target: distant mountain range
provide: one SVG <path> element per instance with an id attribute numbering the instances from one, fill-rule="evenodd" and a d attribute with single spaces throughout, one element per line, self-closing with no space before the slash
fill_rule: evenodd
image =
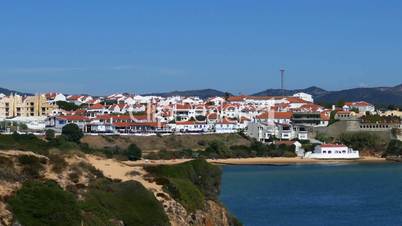
<path id="1" fill-rule="evenodd" d="M 366 101 L 378 105 L 392 105 L 402 106 L 402 84 L 394 87 L 384 87 L 362 88 L 357 88 L 335 91 L 329 91 L 322 89 L 318 87 L 310 87 L 305 89 L 287 90 L 284 91 L 285 95 L 292 95 L 296 93 L 301 92 L 307 93 L 313 95 L 315 102 L 320 103 L 335 103 L 339 101 Z M 282 90 L 278 89 L 269 89 L 255 94 L 253 95 L 260 96 L 273 96 L 282 95 Z"/>
<path id="2" fill-rule="evenodd" d="M 226 92 L 224 92 L 213 89 L 203 89 L 199 90 L 192 90 L 180 91 L 176 91 L 160 93 L 154 93 L 144 94 L 142 95 L 149 96 L 160 96 L 164 97 L 177 96 L 197 96 L 203 99 L 206 99 L 210 97 L 220 96 L 224 97 Z M 230 95 L 233 95 L 229 93 L 227 93 Z"/>
<path id="3" fill-rule="evenodd" d="M 307 93 L 314 96 L 315 97 L 328 93 L 329 92 L 325 90 L 315 86 L 314 86 L 304 89 L 287 90 L 275 89 L 268 89 L 264 91 L 259 92 L 251 95 L 256 96 L 280 96 L 284 95 L 286 96 L 290 96 L 296 93 L 303 92 L 303 93 Z"/>
<path id="4" fill-rule="evenodd" d="M 25 95 L 32 95 L 32 94 L 20 92 L 19 91 L 11 90 L 5 88 L 1 88 L 0 86 L 0 93 L 2 93 L 6 95 L 14 94 Z"/>
<path id="5" fill-rule="evenodd" d="M 257 96 L 271 96 L 292 95 L 299 92 L 307 93 L 312 95 L 317 103 L 335 103 L 339 101 L 366 101 L 378 105 L 384 106 L 394 104 L 392 105 L 402 106 L 402 84 L 392 87 L 357 88 L 335 91 L 328 91 L 318 87 L 314 86 L 304 89 L 285 90 L 277 89 L 269 89 L 250 95 Z M 203 99 L 210 98 L 208 97 L 231 95 L 233 94 L 213 89 L 201 89 L 199 90 L 173 91 L 172 92 L 154 93 L 142 94 L 145 95 L 150 95 L 167 97 L 172 96 L 198 96 Z M 30 94 L 3 88 L 0 88 L 0 93 L 7 95 L 13 93 L 23 95 L 29 95 Z"/>
<path id="6" fill-rule="evenodd" d="M 299 92 L 307 93 L 312 95 L 317 103 L 329 103 L 327 104 L 335 103 L 339 101 L 366 101 L 375 104 L 384 106 L 394 104 L 392 105 L 402 106 L 402 84 L 394 87 L 384 87 L 362 88 L 357 88 L 335 91 L 328 91 L 318 87 L 314 86 L 304 89 L 285 90 L 277 89 L 269 89 L 250 95 L 257 96 L 271 96 L 292 95 Z M 171 92 L 146 94 L 147 95 L 154 95 L 166 97 L 171 96 L 198 96 L 204 99 L 215 96 L 225 96 L 225 92 L 213 89 L 204 89 L 200 90 L 175 91 Z"/>

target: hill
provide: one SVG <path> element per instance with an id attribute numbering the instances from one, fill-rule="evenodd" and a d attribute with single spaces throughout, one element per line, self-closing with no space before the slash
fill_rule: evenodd
<path id="1" fill-rule="evenodd" d="M 305 89 L 285 90 L 283 91 L 280 89 L 269 89 L 253 94 L 253 96 L 281 96 L 283 95 L 288 96 L 292 95 L 296 93 L 302 92 L 310 94 L 314 96 L 314 97 L 326 94 L 329 92 L 325 90 L 315 86 L 310 87 Z"/>
<path id="2" fill-rule="evenodd" d="M 20 92 L 18 91 L 8 89 L 0 87 L 0 93 L 7 95 L 13 94 L 26 95 L 32 95 L 32 94 Z"/>
<path id="3" fill-rule="evenodd" d="M 192 90 L 180 91 L 176 91 L 160 93 L 154 93 L 144 94 L 144 96 L 160 96 L 164 97 L 177 96 L 197 96 L 203 99 L 206 99 L 210 97 L 221 96 L 221 97 L 225 96 L 225 92 L 213 89 L 203 89 L 199 90 Z"/>
<path id="4" fill-rule="evenodd" d="M 383 87 L 361 88 L 357 88 L 335 91 L 327 91 L 318 87 L 310 87 L 306 89 L 286 90 L 284 92 L 285 95 L 293 95 L 294 93 L 301 92 L 307 93 L 313 95 L 315 102 L 320 103 L 335 103 L 339 101 L 366 101 L 376 105 L 384 106 L 391 105 L 401 105 L 402 101 L 402 84 L 397 86 L 391 87 Z M 279 89 L 269 89 L 255 94 L 253 95 L 260 96 L 273 96 L 282 95 L 282 91 Z"/>

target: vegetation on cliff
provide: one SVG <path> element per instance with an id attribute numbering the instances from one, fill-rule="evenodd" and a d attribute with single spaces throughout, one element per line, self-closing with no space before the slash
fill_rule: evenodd
<path id="1" fill-rule="evenodd" d="M 1 148 L 6 150 L 15 149 L 20 149 L 24 151 L 12 151 L 8 154 L 0 155 L 0 178 L 12 190 L 6 195 L 1 196 L 3 202 L 8 204 L 8 211 L 11 211 L 8 223 L 2 220 L 1 224 L 9 225 L 16 222 L 26 225 L 49 225 L 72 226 L 84 224 L 90 226 L 144 225 L 170 225 L 172 215 L 178 212 L 168 212 L 158 196 L 146 188 L 141 183 L 133 181 L 116 181 L 106 178 L 86 160 L 82 152 L 105 154 L 105 149 L 101 150 L 92 149 L 82 143 L 69 141 L 65 135 L 55 137 L 51 134 L 44 139 L 31 135 L 16 134 L 10 135 L 0 135 L 0 140 L 6 141 Z M 228 222 L 232 225 L 239 225 L 238 221 L 228 213 L 225 209 L 217 200 L 219 191 L 221 172 L 220 168 L 209 164 L 203 160 L 198 160 L 175 166 L 158 166 L 148 170 L 155 177 L 155 181 L 162 184 L 164 189 L 171 197 L 164 197 L 165 201 L 170 199 L 182 207 L 188 215 L 180 215 L 181 219 L 191 223 L 196 218 L 198 223 L 210 217 L 209 222 Z M 129 148 L 121 150 L 109 157 L 135 160 L 141 158 L 141 149 L 132 144 Z M 39 206 L 41 209 L 32 209 Z M 210 207 L 215 205 L 216 209 Z"/>
<path id="2" fill-rule="evenodd" d="M 345 144 L 354 149 L 362 151 L 367 150 L 373 150 L 377 152 L 383 152 L 387 146 L 388 143 L 374 134 L 369 132 L 350 132 L 346 133 L 343 133 L 339 138 L 340 143 L 341 143 Z"/>
<path id="3" fill-rule="evenodd" d="M 182 204 L 187 210 L 192 211 L 203 208 L 204 199 L 211 199 L 216 200 L 220 190 L 221 171 L 219 167 L 210 164 L 203 160 L 196 160 L 176 165 L 165 165 L 146 167 L 146 170 L 156 177 L 156 182 L 164 186 L 164 189 Z"/>
<path id="4" fill-rule="evenodd" d="M 170 225 L 169 220 L 165 213 L 161 204 L 156 199 L 153 194 L 144 187 L 138 182 L 134 181 L 120 182 L 112 181 L 105 179 L 101 179 L 90 185 L 88 191 L 84 196 L 84 200 L 79 204 L 83 212 L 83 220 L 87 226 L 109 226 L 112 220 L 124 222 L 124 225 L 150 225 L 161 226 Z"/>
<path id="5" fill-rule="evenodd" d="M 23 225 L 36 226 L 50 225 L 59 226 L 73 226 L 80 225 L 81 219 L 80 214 L 80 210 L 74 195 L 61 189 L 55 182 L 49 181 L 36 181 L 29 181 L 23 184 L 22 188 L 9 200 L 9 203 L 17 221 Z"/>
<path id="6" fill-rule="evenodd" d="M 398 140 L 391 140 L 391 141 L 388 146 L 386 152 L 384 154 L 385 157 L 398 157 L 402 156 L 402 141 Z"/>
<path id="7" fill-rule="evenodd" d="M 163 186 L 164 190 L 170 194 L 175 199 L 183 205 L 189 212 L 193 212 L 204 209 L 205 207 L 206 200 L 213 200 L 217 202 L 220 191 L 220 187 L 222 171 L 221 171 L 220 167 L 207 163 L 205 160 L 199 159 L 176 165 L 168 165 L 150 166 L 145 168 L 155 179 L 155 181 Z M 235 225 L 242 225 L 236 218 L 229 214 L 227 216 L 229 225 L 237 226 Z"/>
<path id="8" fill-rule="evenodd" d="M 13 214 L 12 222 L 18 222 L 24 225 L 40 226 L 44 225 L 67 226 L 87 225 L 92 226 L 116 226 L 121 225 L 144 226 L 151 225 L 162 226 L 169 225 L 169 220 L 161 203 L 157 200 L 152 192 L 147 190 L 141 183 L 134 181 L 119 182 L 103 177 L 102 173 L 78 157 L 73 157 L 77 162 L 73 163 L 62 160 L 61 154 L 53 155 L 48 159 L 31 154 L 24 154 L 20 151 L 18 155 L 10 155 L 13 157 L 1 157 L 0 162 L 13 167 L 6 173 L 0 174 L 3 180 L 1 184 L 8 183 L 7 187 L 16 187 L 16 192 L 4 198 L 7 202 L 10 210 Z M 58 177 L 54 180 L 49 179 L 49 175 L 55 174 L 57 170 Z M 56 167 L 59 163 L 63 163 L 62 167 Z"/>
<path id="9" fill-rule="evenodd" d="M 284 145 L 285 144 L 277 145 L 273 144 L 271 145 L 267 145 L 260 142 L 255 141 L 251 141 L 249 145 L 235 145 L 229 146 L 220 140 L 214 140 L 206 144 L 202 144 L 205 146 L 205 150 L 200 150 L 184 149 L 173 151 L 162 150 L 158 152 L 154 152 L 147 155 L 146 157 L 153 160 L 162 159 L 166 160 L 171 159 L 190 158 L 213 159 L 220 158 L 218 159 L 235 158 L 263 157 L 295 157 L 294 146 Z"/>
<path id="10" fill-rule="evenodd" d="M 389 139 L 381 137 L 374 133 L 370 132 L 345 132 L 336 137 L 331 137 L 324 133 L 320 133 L 316 135 L 316 139 L 321 141 L 325 143 L 341 143 L 346 145 L 356 150 L 373 154 L 380 155 L 385 152 L 387 147 L 389 143 Z"/>

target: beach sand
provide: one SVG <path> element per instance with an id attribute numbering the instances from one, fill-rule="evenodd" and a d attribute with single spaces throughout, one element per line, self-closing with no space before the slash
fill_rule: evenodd
<path id="1" fill-rule="evenodd" d="M 384 158 L 374 157 L 363 157 L 359 159 L 355 160 L 324 160 L 312 159 L 292 158 L 276 157 L 278 158 L 264 157 L 257 157 L 255 158 L 242 158 L 220 159 L 209 159 L 207 160 L 209 163 L 221 165 L 271 165 L 271 164 L 275 165 L 298 164 L 314 164 L 337 163 L 350 163 L 354 162 L 361 163 L 383 163 L 388 161 Z M 133 166 L 156 165 L 170 165 L 183 163 L 192 160 L 190 159 L 177 159 L 175 160 L 151 160 L 129 161 L 123 162 L 127 165 Z"/>

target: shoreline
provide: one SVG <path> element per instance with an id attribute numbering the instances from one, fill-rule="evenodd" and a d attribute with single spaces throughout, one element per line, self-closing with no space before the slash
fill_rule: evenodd
<path id="1" fill-rule="evenodd" d="M 314 164 L 337 163 L 389 163 L 394 162 L 384 158 L 374 157 L 363 157 L 359 159 L 351 160 L 344 159 L 334 160 L 308 159 L 304 159 L 296 157 L 292 158 L 278 157 L 258 157 L 254 158 L 242 158 L 220 159 L 207 159 L 208 163 L 219 165 L 282 165 L 305 164 Z M 143 160 L 132 162 L 134 161 L 125 161 L 124 164 L 131 166 L 141 166 L 164 165 L 173 165 L 188 162 L 194 159 L 176 159 L 174 160 Z"/>

